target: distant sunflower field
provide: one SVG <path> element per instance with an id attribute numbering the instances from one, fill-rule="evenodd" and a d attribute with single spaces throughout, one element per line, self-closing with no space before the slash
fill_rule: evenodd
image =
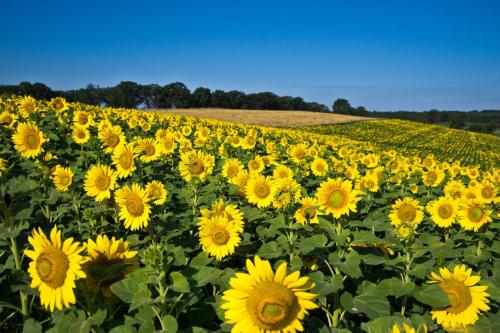
<path id="1" fill-rule="evenodd" d="M 117 333 L 140 332 L 289 332 L 354 333 L 497 332 L 500 324 L 500 247 L 498 209 L 499 162 L 497 141 L 459 131 L 437 136 L 424 125 L 413 125 L 423 130 L 407 131 L 399 121 L 385 122 L 383 131 L 369 132 L 372 121 L 342 126 L 343 135 L 316 129 L 302 130 L 276 129 L 183 117 L 151 111 L 104 108 L 67 102 L 62 97 L 42 102 L 27 96 L 0 100 L 0 332 L 106 332 Z M 395 132 L 407 132 L 419 145 L 411 144 Z"/>

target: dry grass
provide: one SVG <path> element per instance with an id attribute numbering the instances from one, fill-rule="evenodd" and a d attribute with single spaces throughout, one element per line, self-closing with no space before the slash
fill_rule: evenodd
<path id="1" fill-rule="evenodd" d="M 247 110 L 233 109 L 211 108 L 201 108 L 197 109 L 173 109 L 161 110 L 164 112 L 180 115 L 192 116 L 200 118 L 211 119 L 247 124 L 275 127 L 297 127 L 344 123 L 354 122 L 371 119 L 372 118 L 335 114 L 301 111 L 287 111 L 265 110 Z"/>

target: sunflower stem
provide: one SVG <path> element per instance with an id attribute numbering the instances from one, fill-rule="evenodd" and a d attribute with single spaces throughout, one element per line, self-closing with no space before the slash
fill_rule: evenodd
<path id="1" fill-rule="evenodd" d="M 21 265 L 21 261 L 19 255 L 17 244 L 14 238 L 12 237 L 10 238 L 11 242 L 11 250 L 14 258 L 16 270 L 20 270 L 22 269 Z M 19 291 L 20 295 L 21 307 L 21 312 L 24 318 L 28 316 L 27 298 L 27 295 L 21 290 L 22 291 Z"/>

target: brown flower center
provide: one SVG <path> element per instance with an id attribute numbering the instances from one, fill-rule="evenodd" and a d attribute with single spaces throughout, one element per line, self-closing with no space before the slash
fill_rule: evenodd
<path id="1" fill-rule="evenodd" d="M 63 175 L 62 177 L 61 175 L 60 181 L 61 185 L 66 186 L 70 184 L 71 182 L 71 178 L 67 175 Z"/>
<path id="2" fill-rule="evenodd" d="M 278 331 L 283 329 L 292 323 L 296 319 L 300 309 L 296 295 L 290 289 L 279 283 L 271 281 L 263 281 L 254 287 L 247 300 L 246 304 L 248 312 L 257 326 L 265 330 L 274 330 Z"/>
<path id="3" fill-rule="evenodd" d="M 451 205 L 449 204 L 444 204 L 438 207 L 438 214 L 441 218 L 445 219 L 449 219 L 452 215 L 453 213 L 453 209 Z"/>
<path id="4" fill-rule="evenodd" d="M 116 147 L 120 141 L 120 140 L 119 136 L 115 134 L 111 134 L 107 139 L 107 145 L 112 148 Z"/>
<path id="5" fill-rule="evenodd" d="M 398 217 L 401 221 L 405 221 L 410 222 L 415 220 L 417 213 L 417 211 L 415 207 L 410 204 L 404 203 L 404 204 L 400 206 L 397 213 Z"/>
<path id="6" fill-rule="evenodd" d="M 331 207 L 336 208 L 340 208 L 344 206 L 346 199 L 346 194 L 342 191 L 340 189 L 336 189 L 329 195 L 328 200 L 328 205 Z"/>
<path id="7" fill-rule="evenodd" d="M 140 216 L 141 216 L 144 210 L 144 205 L 142 201 L 139 197 L 134 196 L 130 198 L 129 198 L 126 203 L 126 207 L 129 214 L 135 217 Z"/>
<path id="8" fill-rule="evenodd" d="M 31 149 L 36 149 L 39 147 L 40 141 L 39 136 L 34 133 L 30 133 L 26 138 L 26 142 L 27 146 Z"/>
<path id="9" fill-rule="evenodd" d="M 226 245 L 230 238 L 230 236 L 228 232 L 225 228 L 221 227 L 217 227 L 212 230 L 211 238 L 212 236 L 212 241 L 218 245 Z"/>
<path id="10" fill-rule="evenodd" d="M 451 304 L 446 309 L 447 312 L 456 314 L 462 312 L 468 308 L 472 303 L 472 299 L 471 294 L 469 288 L 465 286 L 463 282 L 454 280 L 446 280 L 439 283 L 440 286 L 447 295 Z"/>
<path id="11" fill-rule="evenodd" d="M 483 209 L 479 207 L 474 207 L 468 210 L 468 217 L 472 222 L 477 223 L 481 220 L 484 214 Z"/>
<path id="12" fill-rule="evenodd" d="M 197 176 L 203 173 L 204 169 L 204 164 L 202 160 L 197 158 L 198 159 L 193 160 L 189 165 L 189 170 L 192 175 L 196 175 Z"/>
<path id="13" fill-rule="evenodd" d="M 122 153 L 119 158 L 119 163 L 122 168 L 127 170 L 131 168 L 133 163 L 133 156 L 130 152 L 126 151 L 127 152 Z"/>
<path id="14" fill-rule="evenodd" d="M 482 196 L 487 199 L 492 198 L 493 196 L 493 191 L 488 187 L 484 187 L 481 192 Z"/>
<path id="15" fill-rule="evenodd" d="M 41 254 L 38 257 L 36 261 L 36 268 L 41 280 L 49 286 L 54 289 L 60 287 L 64 284 L 66 277 L 67 272 L 69 268 L 69 261 L 67 257 L 63 251 L 59 248 L 52 245 L 50 245 L 43 249 Z"/>
<path id="16" fill-rule="evenodd" d="M 263 183 L 258 185 L 257 185 L 255 189 L 255 194 L 258 198 L 263 199 L 267 198 L 269 196 L 270 192 L 270 186 L 265 183 Z"/>
<path id="17" fill-rule="evenodd" d="M 109 176 L 102 174 L 96 178 L 95 183 L 96 188 L 101 191 L 105 191 L 108 190 L 109 186 L 110 186 L 111 180 Z"/>
<path id="18" fill-rule="evenodd" d="M 233 165 L 229 167 L 227 171 L 228 178 L 233 178 L 237 175 L 239 171 L 239 167 L 237 165 Z"/>

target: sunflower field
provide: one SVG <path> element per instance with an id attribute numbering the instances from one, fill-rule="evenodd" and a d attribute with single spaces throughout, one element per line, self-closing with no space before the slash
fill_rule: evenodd
<path id="1" fill-rule="evenodd" d="M 472 140 L 447 131 L 438 141 L 429 139 L 430 132 L 410 133 L 417 145 L 405 141 L 397 121 L 385 122 L 386 130 L 376 134 L 352 130 L 352 136 L 312 130 L 277 129 L 183 117 L 151 111 L 104 108 L 67 102 L 61 98 L 41 102 L 27 96 L 0 100 L 0 332 L 109 332 L 114 333 L 147 332 L 322 332 L 351 333 L 497 332 L 500 324 L 500 249 L 498 141 L 480 136 Z M 372 122 L 360 122 L 343 128 L 370 126 Z"/>

